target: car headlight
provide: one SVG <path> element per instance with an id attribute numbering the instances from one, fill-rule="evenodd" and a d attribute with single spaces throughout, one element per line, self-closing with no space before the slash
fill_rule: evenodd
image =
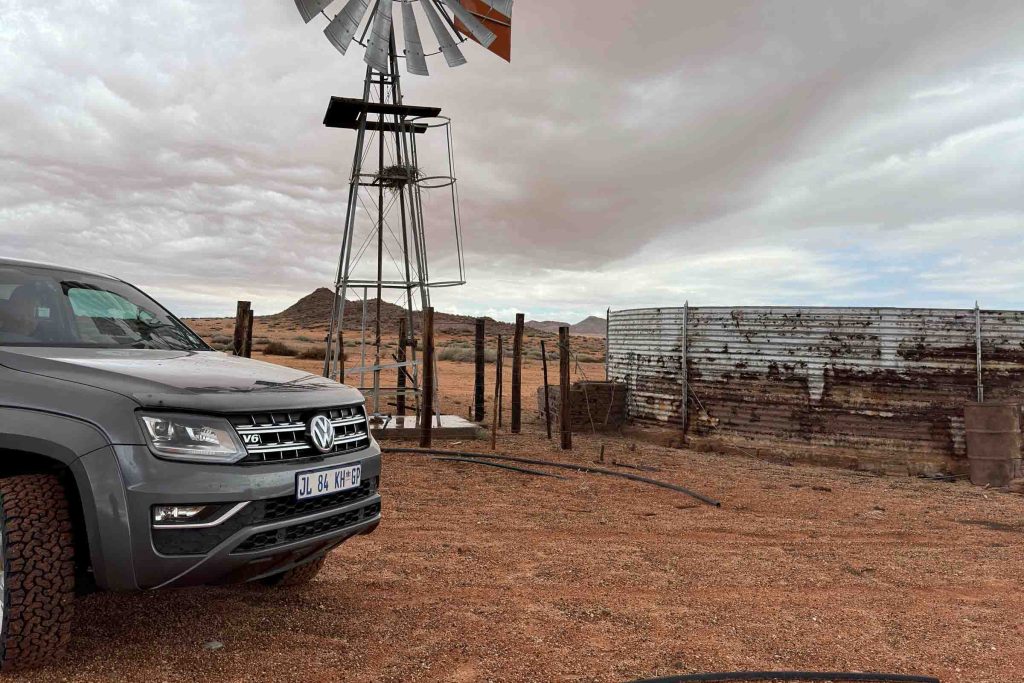
<path id="1" fill-rule="evenodd" d="M 139 416 L 148 444 L 158 456 L 177 460 L 208 463 L 235 463 L 247 455 L 246 449 L 227 420 L 214 417 L 173 414 L 143 414 Z"/>

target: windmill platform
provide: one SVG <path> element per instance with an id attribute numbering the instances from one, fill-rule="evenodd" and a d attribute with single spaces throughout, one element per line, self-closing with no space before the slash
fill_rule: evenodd
<path id="1" fill-rule="evenodd" d="M 433 439 L 442 440 L 451 440 L 455 439 L 476 440 L 483 439 L 487 436 L 484 428 L 479 424 L 457 415 L 443 415 L 435 417 L 431 433 Z M 415 416 L 399 416 L 390 418 L 384 425 L 371 426 L 371 430 L 375 438 L 379 440 L 418 440 L 422 433 L 417 425 Z"/>

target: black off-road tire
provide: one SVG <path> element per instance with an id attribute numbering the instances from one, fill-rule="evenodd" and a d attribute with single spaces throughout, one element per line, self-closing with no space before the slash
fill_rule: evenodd
<path id="1" fill-rule="evenodd" d="M 0 641 L 0 670 L 7 671 L 52 661 L 63 653 L 70 639 L 75 580 L 74 545 L 68 502 L 61 481 L 53 475 L 24 475 L 0 479 Z"/>
<path id="2" fill-rule="evenodd" d="M 318 574 L 322 570 L 328 556 L 324 555 L 316 560 L 299 566 L 279 574 L 268 577 L 263 580 L 263 584 L 274 587 L 288 587 L 305 585 L 312 581 Z"/>

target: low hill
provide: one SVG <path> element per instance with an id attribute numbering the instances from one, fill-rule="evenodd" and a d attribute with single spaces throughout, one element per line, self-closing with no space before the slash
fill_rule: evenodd
<path id="1" fill-rule="evenodd" d="M 280 313 L 264 317 L 267 322 L 286 323 L 309 329 L 327 329 L 330 323 L 332 309 L 337 299 L 336 295 L 328 288 L 319 288 Z M 472 333 L 475 328 L 475 317 L 435 311 L 435 329 L 441 333 Z M 404 308 L 384 300 L 381 304 L 381 325 L 390 336 L 397 331 L 400 320 L 407 316 Z M 349 300 L 345 308 L 344 329 L 359 329 L 362 321 L 363 302 Z M 514 334 L 514 325 L 485 318 L 488 334 Z M 366 302 L 367 325 L 372 327 L 376 318 L 377 299 L 371 299 Z M 420 314 L 417 310 L 414 314 L 415 325 L 419 326 Z"/>
<path id="2" fill-rule="evenodd" d="M 275 325 L 326 331 L 330 323 L 332 309 L 336 300 L 335 294 L 327 288 L 319 288 L 279 313 L 261 317 L 261 321 Z M 474 333 L 476 317 L 435 311 L 435 328 L 437 332 L 459 336 Z M 389 337 L 397 333 L 399 323 L 406 315 L 406 309 L 384 300 L 381 304 L 381 321 L 384 333 Z M 592 316 L 570 327 L 571 334 L 586 336 L 603 336 L 605 332 L 605 322 L 603 318 Z M 362 322 L 363 302 L 349 300 L 345 308 L 344 330 L 359 330 Z M 542 336 L 557 335 L 559 326 L 567 324 L 553 321 L 534 322 L 527 321 L 527 336 Z M 514 325 L 486 317 L 486 334 L 514 335 Z M 372 329 L 376 316 L 377 299 L 369 299 L 366 304 L 366 319 L 368 328 Z M 419 328 L 420 312 L 414 312 L 414 322 Z"/>
<path id="3" fill-rule="evenodd" d="M 574 335 L 591 336 L 604 336 L 606 332 L 606 322 L 604 318 L 593 316 L 589 317 L 575 324 L 570 324 L 565 322 L 553 321 L 527 321 L 526 325 L 531 328 L 542 331 L 557 334 L 560 327 L 568 325 L 570 328 L 570 333 Z"/>
<path id="4" fill-rule="evenodd" d="M 603 337 L 606 333 L 606 319 L 596 316 L 590 316 L 571 326 L 571 333 L 580 335 L 601 336 Z"/>
<path id="5" fill-rule="evenodd" d="M 530 328 L 554 334 L 557 334 L 560 327 L 565 326 L 570 324 L 566 322 L 554 321 L 526 321 L 525 325 Z"/>

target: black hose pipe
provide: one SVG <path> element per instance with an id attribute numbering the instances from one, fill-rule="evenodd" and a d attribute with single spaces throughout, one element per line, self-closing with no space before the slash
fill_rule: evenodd
<path id="1" fill-rule="evenodd" d="M 617 477 L 648 484 L 678 492 L 715 507 L 721 507 L 721 503 L 714 499 L 710 498 L 681 486 L 633 474 L 572 463 L 554 462 L 537 459 L 523 458 L 515 456 L 483 453 L 465 452 L 431 449 L 405 448 L 393 448 L 389 447 L 381 449 L 383 453 L 433 455 L 450 456 L 479 459 L 499 460 L 566 469 L 595 474 Z"/>
<path id="2" fill-rule="evenodd" d="M 807 683 L 817 681 L 830 681 L 836 683 L 870 682 L 875 683 L 942 683 L 938 678 L 928 676 L 875 673 L 806 672 L 792 671 L 768 672 L 749 672 L 717 673 L 681 675 L 650 679 L 637 680 L 631 683 L 726 683 L 760 681 L 791 681 Z"/>
<path id="3" fill-rule="evenodd" d="M 552 473 L 531 469 L 471 458 L 450 456 L 435 456 L 431 459 L 442 461 L 468 463 L 492 467 L 536 476 L 553 478 L 565 480 L 566 477 Z"/>

